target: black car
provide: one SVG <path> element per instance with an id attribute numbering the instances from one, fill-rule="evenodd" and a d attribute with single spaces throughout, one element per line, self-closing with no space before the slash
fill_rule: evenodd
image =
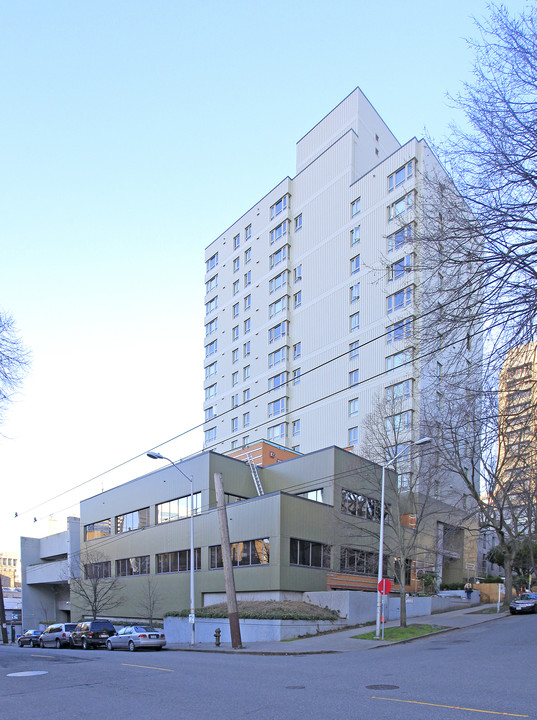
<path id="1" fill-rule="evenodd" d="M 112 636 L 117 634 L 113 624 L 108 620 L 95 620 L 93 621 L 84 621 L 77 624 L 74 630 L 71 631 L 69 642 L 70 648 L 81 647 L 84 649 L 89 649 L 93 647 L 105 647 L 107 639 Z"/>
<path id="2" fill-rule="evenodd" d="M 32 647 L 39 647 L 42 630 L 30 629 L 17 639 L 17 642 L 20 648 L 26 645 Z"/>
<path id="3" fill-rule="evenodd" d="M 537 593 L 530 593 L 526 592 L 521 594 L 511 602 L 509 607 L 511 614 L 524 613 L 537 613 Z"/>

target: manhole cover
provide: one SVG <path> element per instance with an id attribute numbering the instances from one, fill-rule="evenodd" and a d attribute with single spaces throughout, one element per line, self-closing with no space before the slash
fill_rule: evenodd
<path id="1" fill-rule="evenodd" d="M 46 671 L 23 671 L 25 672 L 21 672 L 11 673 L 6 676 L 11 677 L 22 677 L 35 676 L 39 675 L 48 674 L 48 672 Z"/>
<path id="2" fill-rule="evenodd" d="M 386 690 L 399 689 L 400 686 L 389 684 L 372 684 L 374 685 L 370 685 L 366 686 L 367 689 L 378 690 Z"/>
<path id="3" fill-rule="evenodd" d="M 292 686 L 285 686 L 286 689 L 305 689 L 305 686 L 301 685 L 296 685 Z"/>

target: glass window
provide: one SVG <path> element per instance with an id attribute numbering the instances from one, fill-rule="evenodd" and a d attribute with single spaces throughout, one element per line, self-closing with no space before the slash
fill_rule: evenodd
<path id="1" fill-rule="evenodd" d="M 245 288 L 249 286 L 251 283 L 251 271 L 247 271 L 244 275 L 244 286 Z"/>
<path id="2" fill-rule="evenodd" d="M 300 419 L 298 420 L 293 421 L 292 426 L 292 432 L 293 436 L 296 436 L 300 434 L 301 430 L 301 423 Z"/>
<path id="3" fill-rule="evenodd" d="M 412 241 L 413 233 L 413 225 L 408 225 L 388 237 L 388 252 L 391 252 L 400 248 L 406 243 Z"/>
<path id="4" fill-rule="evenodd" d="M 238 326 L 234 326 L 232 329 L 232 341 L 234 341 L 238 340 L 239 336 L 239 328 Z"/>
<path id="5" fill-rule="evenodd" d="M 350 316 L 350 332 L 353 332 L 359 329 L 360 326 L 359 321 L 359 312 L 357 312 Z"/>
<path id="6" fill-rule="evenodd" d="M 275 416 L 286 412 L 286 402 L 287 398 L 283 397 L 269 403 L 268 404 L 268 417 Z"/>
<path id="7" fill-rule="evenodd" d="M 353 217 L 360 213 L 361 206 L 361 202 L 360 198 L 356 198 L 351 204 L 351 213 Z"/>
<path id="8" fill-rule="evenodd" d="M 302 279 L 302 265 L 300 264 L 295 268 L 294 273 L 294 282 L 296 283 L 301 281 Z"/>
<path id="9" fill-rule="evenodd" d="M 271 294 L 286 286 L 288 277 L 289 271 L 285 270 L 273 278 L 269 282 L 269 290 L 270 294 Z"/>
<path id="10" fill-rule="evenodd" d="M 348 408 L 349 416 L 354 416 L 358 415 L 359 409 L 358 404 L 359 406 L 358 399 L 359 398 L 354 398 L 349 401 Z"/>
<path id="11" fill-rule="evenodd" d="M 386 358 L 386 370 L 388 374 L 395 371 L 399 368 L 411 362 L 413 353 L 413 348 L 408 348 L 404 350 L 394 354 Z"/>
<path id="12" fill-rule="evenodd" d="M 270 368 L 282 362 L 286 361 L 287 357 L 287 350 L 289 349 L 285 346 L 273 352 L 268 355 L 268 364 L 269 368 Z"/>
<path id="13" fill-rule="evenodd" d="M 251 307 L 251 295 L 247 295 L 244 299 L 244 310 L 246 311 L 250 309 Z"/>
<path id="14" fill-rule="evenodd" d="M 250 223 L 245 229 L 245 239 L 247 240 L 251 238 L 252 230 L 252 226 Z"/>
<path id="15" fill-rule="evenodd" d="M 269 305 L 269 317 L 271 318 L 274 316 L 287 309 L 287 296 L 283 296 L 274 302 Z"/>
<path id="16" fill-rule="evenodd" d="M 146 507 L 139 510 L 116 516 L 115 521 L 116 528 L 115 533 L 121 533 L 144 528 L 149 527 L 150 521 L 149 507 Z"/>
<path id="17" fill-rule="evenodd" d="M 215 318 L 205 325 L 206 335 L 207 336 L 216 332 L 217 328 L 217 318 Z"/>
<path id="18" fill-rule="evenodd" d="M 111 535 L 111 519 L 110 518 L 93 523 L 84 526 L 84 540 L 88 541 L 104 537 Z"/>
<path id="19" fill-rule="evenodd" d="M 115 561 L 116 567 L 116 576 L 127 577 L 125 576 L 142 575 L 150 575 L 150 558 L 149 554 L 144 556 L 133 557 L 121 559 Z"/>
<path id="20" fill-rule="evenodd" d="M 295 232 L 300 230 L 302 227 L 302 213 L 295 218 Z"/>
<path id="21" fill-rule="evenodd" d="M 232 364 L 233 364 L 237 363 L 239 358 L 238 355 L 238 348 L 236 348 L 232 350 Z"/>
<path id="22" fill-rule="evenodd" d="M 217 361 L 215 361 L 205 367 L 205 379 L 207 379 L 217 374 Z"/>
<path id="23" fill-rule="evenodd" d="M 402 309 L 412 304 L 412 286 L 409 286 L 387 297 L 387 312 L 388 314 Z"/>
<path id="24" fill-rule="evenodd" d="M 287 259 L 288 255 L 288 245 L 283 245 L 279 250 L 274 253 L 270 255 L 269 259 L 270 269 L 276 266 Z"/>
<path id="25" fill-rule="evenodd" d="M 207 294 L 211 292 L 217 287 L 218 283 L 218 274 L 216 274 L 206 282 L 206 294 Z"/>
<path id="26" fill-rule="evenodd" d="M 290 538 L 290 564 L 329 569 L 331 552 L 330 546 L 323 544 L 306 540 Z"/>
<path id="27" fill-rule="evenodd" d="M 301 368 L 296 368 L 293 372 L 293 384 L 295 385 L 299 383 L 301 378 Z"/>
<path id="28" fill-rule="evenodd" d="M 213 354 L 217 353 L 217 345 L 218 341 L 214 340 L 205 347 L 205 354 L 206 358 Z"/>
<path id="29" fill-rule="evenodd" d="M 250 350 L 251 345 L 249 340 L 248 342 L 244 343 L 243 348 L 243 357 L 247 357 L 251 355 Z"/>
<path id="30" fill-rule="evenodd" d="M 412 393 L 412 380 L 408 379 L 399 383 L 386 387 L 386 402 L 392 402 L 400 400 L 411 397 Z"/>
<path id="31" fill-rule="evenodd" d="M 251 320 L 252 319 L 248 318 L 244 321 L 244 334 L 248 334 L 250 332 L 251 328 Z"/>
<path id="32" fill-rule="evenodd" d="M 387 343 L 389 344 L 410 337 L 412 334 L 412 318 L 407 318 L 392 325 L 387 328 Z"/>
<path id="33" fill-rule="evenodd" d="M 296 359 L 300 357 L 301 355 L 301 342 L 297 343 L 293 346 L 293 351 L 294 359 Z"/>
<path id="34" fill-rule="evenodd" d="M 288 321 L 283 321 L 269 330 L 269 342 L 271 343 L 276 341 L 286 336 L 288 327 Z"/>
<path id="35" fill-rule="evenodd" d="M 301 291 L 298 292 L 294 294 L 294 305 L 295 309 L 299 307 L 301 304 Z"/>
<path id="36" fill-rule="evenodd" d="M 208 272 L 218 265 L 218 253 L 216 253 L 206 261 L 206 272 Z"/>
<path id="37" fill-rule="evenodd" d="M 354 257 L 350 260 L 351 266 L 351 274 L 359 273 L 360 269 L 360 256 L 358 255 Z"/>
<path id="38" fill-rule="evenodd" d="M 205 409 L 205 422 L 209 421 L 215 417 L 214 407 L 212 406 L 210 407 Z"/>
<path id="39" fill-rule="evenodd" d="M 360 285 L 361 284 L 357 283 L 350 287 L 350 302 L 352 303 L 358 301 L 360 297 Z"/>
<path id="40" fill-rule="evenodd" d="M 237 256 L 233 261 L 233 272 L 237 272 L 239 270 L 240 266 L 240 258 Z"/>
<path id="41" fill-rule="evenodd" d="M 190 571 L 190 549 L 185 550 L 156 554 L 156 573 L 159 574 L 163 573 L 182 572 Z M 201 570 L 201 548 L 194 548 L 194 570 Z"/>
<path id="42" fill-rule="evenodd" d="M 273 219 L 282 212 L 288 207 L 288 201 L 289 195 L 285 195 L 278 200 L 275 204 L 271 206 L 270 211 L 270 218 Z"/>
<path id="43" fill-rule="evenodd" d="M 287 220 L 285 220 L 279 225 L 270 232 L 270 243 L 273 244 L 278 241 L 282 239 L 283 237 L 287 235 L 288 229 L 289 224 Z"/>
<path id="44" fill-rule="evenodd" d="M 232 316 L 234 319 L 238 317 L 239 313 L 239 303 L 235 303 L 232 308 Z"/>
<path id="45" fill-rule="evenodd" d="M 349 344 L 349 355 L 350 359 L 355 359 L 359 358 L 359 340 Z"/>
<path id="46" fill-rule="evenodd" d="M 269 442 L 270 441 L 276 441 L 280 439 L 284 439 L 286 436 L 286 423 L 281 423 L 272 427 L 268 427 L 267 432 Z"/>
<path id="47" fill-rule="evenodd" d="M 206 430 L 204 434 L 205 439 L 205 443 L 215 442 L 216 438 L 216 427 L 214 427 Z"/>
<path id="48" fill-rule="evenodd" d="M 235 417 L 231 419 L 231 432 L 236 432 L 238 429 L 238 417 Z"/>
<path id="49" fill-rule="evenodd" d="M 235 251 L 240 245 L 240 233 L 233 238 L 233 247 Z"/>
<path id="50" fill-rule="evenodd" d="M 349 428 L 348 435 L 348 444 L 351 445 L 356 445 L 358 441 L 358 427 L 351 427 L 353 428 Z"/>
<path id="51" fill-rule="evenodd" d="M 351 246 L 355 245 L 356 244 L 360 241 L 360 226 L 355 226 L 357 227 L 352 228 L 350 232 L 351 232 Z"/>
<path id="52" fill-rule="evenodd" d="M 205 389 L 205 400 L 208 400 L 213 397 L 216 396 L 217 392 L 217 383 L 214 384 L 209 386 Z"/>
<path id="53" fill-rule="evenodd" d="M 232 567 L 238 567 L 265 564 L 269 564 L 270 558 L 270 542 L 268 538 L 232 543 L 230 547 L 231 553 Z M 223 568 L 223 561 L 221 549 L 221 545 L 209 546 L 209 569 Z"/>
<path id="54" fill-rule="evenodd" d="M 191 497 L 189 493 L 188 495 L 173 499 L 156 505 L 156 523 L 160 524 L 190 517 L 190 509 Z M 198 515 L 201 511 L 201 492 L 197 492 L 193 494 L 193 515 Z"/>
<path id="55" fill-rule="evenodd" d="M 274 390 L 279 388 L 287 383 L 287 379 L 288 373 L 285 371 L 268 379 L 268 384 L 269 390 Z"/>
<path id="56" fill-rule="evenodd" d="M 244 257 L 244 263 L 247 264 L 251 261 L 251 248 L 249 248 L 245 250 Z"/>

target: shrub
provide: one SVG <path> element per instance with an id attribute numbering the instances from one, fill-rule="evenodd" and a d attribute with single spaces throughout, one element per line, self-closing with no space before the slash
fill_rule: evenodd
<path id="1" fill-rule="evenodd" d="M 291 601 L 280 602 L 276 601 L 253 601 L 251 602 L 237 602 L 239 618 L 246 619 L 307 620 L 323 620 L 334 621 L 340 618 L 336 611 L 303 602 Z M 219 604 L 196 609 L 195 613 L 197 618 L 228 618 L 227 603 Z M 165 617 L 188 617 L 189 609 L 184 609 L 179 611 L 169 611 L 165 613 Z"/>

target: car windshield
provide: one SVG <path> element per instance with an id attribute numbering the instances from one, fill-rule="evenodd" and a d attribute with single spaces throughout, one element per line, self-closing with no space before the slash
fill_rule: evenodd
<path id="1" fill-rule="evenodd" d="M 134 626 L 134 631 L 139 633 L 148 632 L 157 632 L 157 631 L 150 627 L 142 626 Z"/>
<path id="2" fill-rule="evenodd" d="M 524 593 L 519 596 L 520 601 L 521 600 L 534 600 L 536 599 L 536 595 L 534 594 Z"/>
<path id="3" fill-rule="evenodd" d="M 65 630 L 67 631 L 71 631 L 75 629 L 76 625 L 77 624 L 71 623 L 67 624 L 65 624 Z"/>
<path id="4" fill-rule="evenodd" d="M 111 629 L 111 624 L 108 622 L 95 622 L 92 624 L 92 628 L 95 632 L 95 630 L 107 630 Z"/>

